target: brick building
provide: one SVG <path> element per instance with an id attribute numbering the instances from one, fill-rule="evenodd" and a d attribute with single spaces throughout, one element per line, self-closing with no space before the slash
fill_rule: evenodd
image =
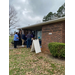
<path id="1" fill-rule="evenodd" d="M 52 42 L 56 42 L 65 43 L 65 17 L 61 17 L 63 18 L 60 18 L 52 20 L 46 22 L 35 24 L 36 25 L 32 25 L 25 27 L 19 28 L 20 31 L 20 29 L 24 30 L 25 35 L 26 35 L 28 30 L 33 31 L 31 32 L 35 32 L 35 38 L 39 38 L 41 40 L 42 52 L 49 53 L 48 44 L 48 43 Z"/>

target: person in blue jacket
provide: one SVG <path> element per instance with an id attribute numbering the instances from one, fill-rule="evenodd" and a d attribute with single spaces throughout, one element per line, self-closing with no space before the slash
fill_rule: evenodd
<path id="1" fill-rule="evenodd" d="M 18 33 L 16 32 L 14 36 L 14 48 L 17 48 L 17 43 L 19 40 Z"/>

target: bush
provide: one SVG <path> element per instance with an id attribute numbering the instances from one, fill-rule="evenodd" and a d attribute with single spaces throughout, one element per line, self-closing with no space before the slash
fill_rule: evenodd
<path id="1" fill-rule="evenodd" d="M 55 57 L 61 58 L 59 57 L 65 57 L 65 44 L 64 43 L 52 42 L 54 43 L 49 43 L 48 46 L 49 49 L 51 54 Z"/>
<path id="2" fill-rule="evenodd" d="M 14 40 L 13 39 L 11 43 L 14 44 Z"/>

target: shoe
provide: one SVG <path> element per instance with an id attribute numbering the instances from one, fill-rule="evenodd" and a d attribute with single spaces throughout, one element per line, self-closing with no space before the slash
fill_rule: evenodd
<path id="1" fill-rule="evenodd" d="M 16 48 L 18 47 L 14 48 L 14 49 L 18 49 Z"/>
<path id="2" fill-rule="evenodd" d="M 23 45 L 22 46 L 23 48 Z"/>
<path id="3" fill-rule="evenodd" d="M 21 46 L 24 47 L 24 45 Z"/>
<path id="4" fill-rule="evenodd" d="M 24 45 L 23 46 L 24 48 Z"/>

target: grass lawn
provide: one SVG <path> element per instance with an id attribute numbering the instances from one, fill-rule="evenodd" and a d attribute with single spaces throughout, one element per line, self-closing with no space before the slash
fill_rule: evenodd
<path id="1" fill-rule="evenodd" d="M 9 46 L 11 46 L 11 43 L 14 38 L 14 36 L 9 36 Z"/>
<path id="2" fill-rule="evenodd" d="M 9 43 L 11 43 L 11 42 L 14 38 L 14 36 L 9 36 Z"/>
<path id="3" fill-rule="evenodd" d="M 30 52 L 30 49 L 24 48 L 18 48 L 20 49 L 15 49 L 9 50 L 9 75 L 65 75 L 65 61 L 64 60 L 60 60 L 55 58 L 51 56 L 47 56 L 49 55 L 43 53 L 35 54 L 35 52 Z"/>

